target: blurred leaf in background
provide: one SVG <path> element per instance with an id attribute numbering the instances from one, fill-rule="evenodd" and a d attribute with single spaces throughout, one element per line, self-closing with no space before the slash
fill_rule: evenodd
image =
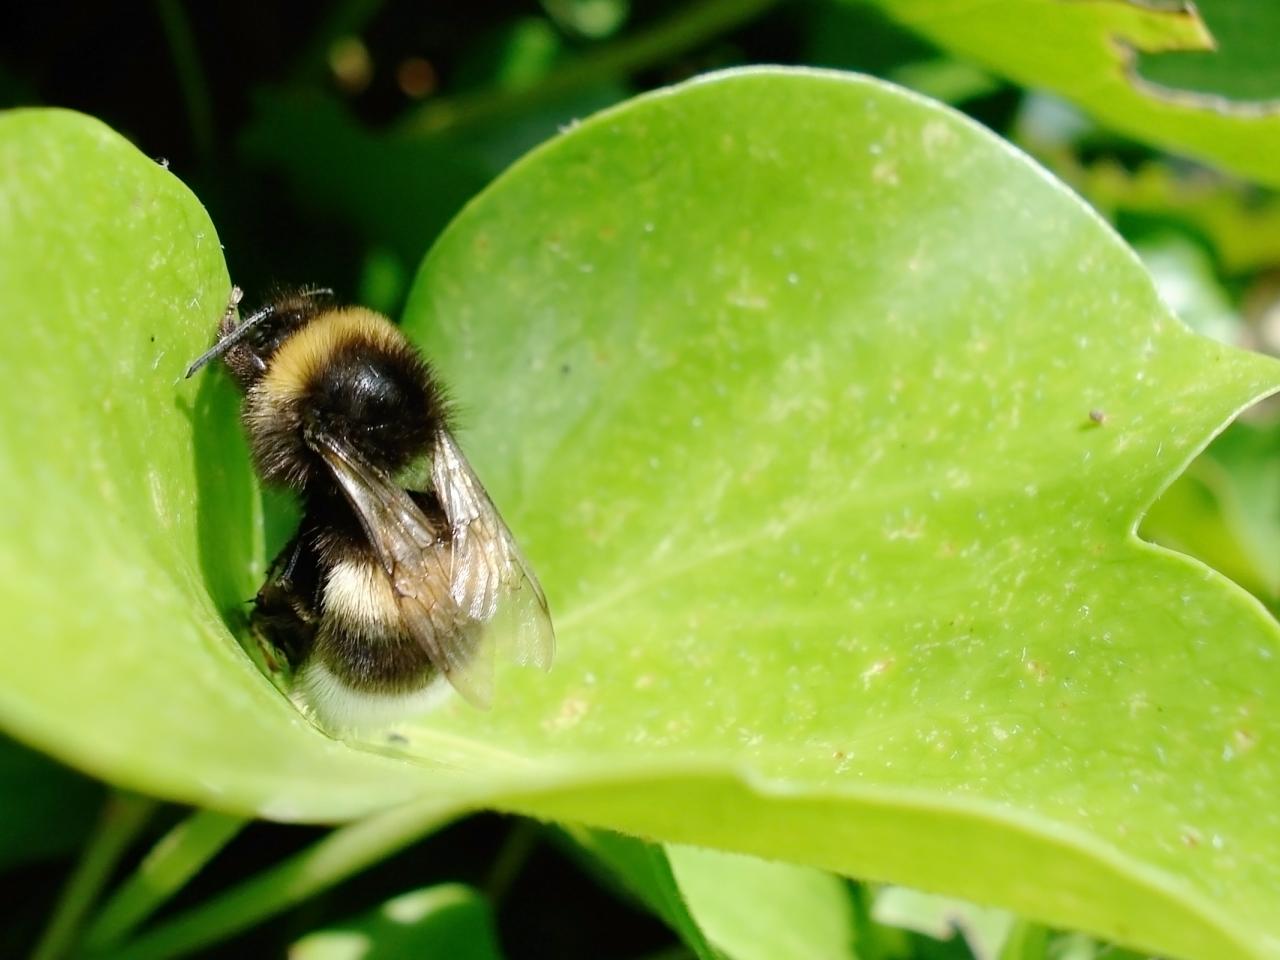
<path id="1" fill-rule="evenodd" d="M 450 884 L 413 891 L 397 896 L 368 914 L 307 935 L 289 949 L 289 960 L 399 960 L 412 957 L 457 960 L 500 960 L 501 956 L 488 903 L 480 894 L 461 885 Z"/>
<path id="2" fill-rule="evenodd" d="M 1248 0 L 1198 0 L 1192 8 L 1202 20 L 1212 38 L 1212 50 L 1182 50 L 1171 52 L 1138 52 L 1136 64 L 1138 77 L 1167 89 L 1170 98 L 1220 98 L 1221 108 L 1262 113 L 1280 108 L 1280 59 L 1276 55 L 1276 42 L 1280 35 L 1280 6 Z"/>
<path id="3" fill-rule="evenodd" d="M 1198 72 L 1182 69 L 1169 51 L 1211 50 L 1213 37 L 1189 5 L 1162 6 L 1116 0 L 1084 4 L 1044 0 L 1011 0 L 1005 3 L 958 6 L 948 0 L 874 0 L 886 13 L 939 46 L 960 53 L 1004 77 L 1025 86 L 1051 90 L 1076 103 L 1108 126 L 1129 136 L 1213 163 L 1271 186 L 1280 186 L 1280 169 L 1269 160 L 1280 150 L 1280 114 L 1252 104 L 1238 108 L 1195 88 L 1170 90 L 1140 81 L 1132 62 L 1138 52 L 1165 54 L 1171 66 L 1150 68 L 1190 80 L 1210 79 L 1211 87 L 1234 82 L 1225 78 L 1246 72 L 1248 67 L 1216 66 L 1207 58 Z M 1241 32 L 1258 28 L 1259 38 L 1274 34 L 1274 5 L 1240 0 L 1217 0 L 1220 6 L 1248 19 Z"/>
<path id="4" fill-rule="evenodd" d="M 1280 609 L 1280 422 L 1274 418 L 1258 426 L 1247 421 L 1231 425 L 1153 506 L 1143 523 L 1143 536 L 1202 559 L 1254 593 L 1277 614 Z"/>

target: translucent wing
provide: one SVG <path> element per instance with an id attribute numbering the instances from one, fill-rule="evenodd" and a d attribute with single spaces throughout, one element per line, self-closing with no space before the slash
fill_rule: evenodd
<path id="1" fill-rule="evenodd" d="M 481 709 L 489 707 L 492 693 L 492 663 L 482 636 L 484 623 L 455 599 L 451 569 L 456 565 L 448 532 L 430 521 L 410 496 L 380 471 L 363 462 L 341 439 L 323 433 L 308 439 L 323 458 L 358 517 L 371 546 L 390 579 L 404 625 L 435 665 L 467 700 Z"/>
<path id="2" fill-rule="evenodd" d="M 450 577 L 452 599 L 458 607 L 473 619 L 490 625 L 497 641 L 509 641 L 515 660 L 549 670 L 554 654 L 555 639 L 545 596 L 512 535 L 450 433 L 443 428 L 437 433 L 432 462 L 432 484 L 449 523 L 452 547 Z"/>

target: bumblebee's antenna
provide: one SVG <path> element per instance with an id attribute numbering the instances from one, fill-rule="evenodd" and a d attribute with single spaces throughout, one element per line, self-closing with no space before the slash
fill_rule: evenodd
<path id="1" fill-rule="evenodd" d="M 260 323 L 275 314 L 276 308 L 274 304 L 268 304 L 244 320 L 220 338 L 212 347 L 190 364 L 183 377 L 189 378 L 202 367 L 211 361 L 218 358 L 240 342 Z M 221 326 L 225 327 L 243 297 L 243 291 L 238 287 L 233 287 L 231 296 L 224 314 Z M 298 292 L 297 297 L 307 297 L 333 296 L 333 290 L 326 288 L 309 288 Z"/>

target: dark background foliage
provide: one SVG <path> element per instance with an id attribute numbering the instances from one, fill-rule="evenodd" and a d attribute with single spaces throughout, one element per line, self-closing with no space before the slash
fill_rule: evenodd
<path id="1" fill-rule="evenodd" d="M 352 3 L 188 4 L 159 0 L 142 5 L 28 4 L 13 9 L 0 36 L 0 105 L 45 104 L 70 107 L 100 117 L 170 168 L 195 190 L 217 222 L 234 278 L 251 293 L 274 282 L 322 282 L 393 311 L 415 264 L 453 213 L 509 163 L 574 119 L 638 92 L 712 69 L 746 63 L 810 64 L 889 74 L 898 66 L 929 58 L 932 51 L 870 10 L 818 2 L 599 2 Z M 993 86 L 967 108 L 994 126 L 1004 125 L 1017 101 L 1015 90 Z M 567 17 L 548 14 L 576 8 L 611 10 L 617 29 L 598 37 L 586 36 Z"/>

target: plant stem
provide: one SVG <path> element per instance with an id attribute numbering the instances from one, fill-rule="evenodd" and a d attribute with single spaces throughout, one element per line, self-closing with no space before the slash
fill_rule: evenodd
<path id="1" fill-rule="evenodd" d="M 131 960 L 169 960 L 237 934 L 405 847 L 448 822 L 453 814 L 443 813 L 437 805 L 412 805 L 398 808 L 335 830 L 298 854 L 194 908 L 162 924 L 125 945 L 93 956 L 127 958 Z"/>
<path id="2" fill-rule="evenodd" d="M 208 85 L 202 68 L 198 49 L 189 21 L 178 0 L 154 0 L 154 5 L 168 43 L 179 85 L 182 92 L 194 147 L 201 162 L 207 164 L 212 154 L 215 140 L 212 105 Z"/>
<path id="3" fill-rule="evenodd" d="M 68 954 L 76 944 L 81 924 L 121 858 L 143 828 L 157 805 L 155 801 L 131 794 L 112 792 L 106 799 L 97 824 L 82 853 L 79 861 L 62 890 L 39 942 L 32 953 L 32 960 L 56 960 Z"/>
<path id="4" fill-rule="evenodd" d="M 198 810 L 175 826 L 153 847 L 133 874 L 114 892 L 89 925 L 84 938 L 84 947 L 89 950 L 102 950 L 126 937 L 166 902 L 237 835 L 248 821 L 241 818 L 206 810 Z"/>
<path id="5" fill-rule="evenodd" d="M 496 907 L 502 900 L 529 857 L 539 838 L 540 827 L 535 821 L 520 819 L 513 824 L 490 869 L 484 885 L 484 890 L 491 903 Z"/>
<path id="6" fill-rule="evenodd" d="M 407 115 L 398 126 L 399 132 L 409 134 L 434 134 L 475 124 L 491 118 L 527 108 L 531 105 L 635 71 L 693 48 L 730 29 L 756 17 L 778 0 L 704 0 L 683 5 L 679 11 L 656 25 L 608 44 L 554 69 L 534 85 L 523 89 L 490 89 L 433 101 Z"/>

